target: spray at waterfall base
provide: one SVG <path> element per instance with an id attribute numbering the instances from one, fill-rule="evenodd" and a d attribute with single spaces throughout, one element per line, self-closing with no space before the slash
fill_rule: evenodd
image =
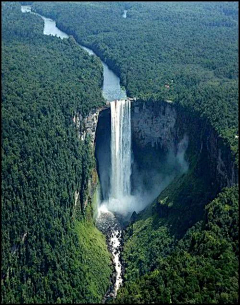
<path id="1" fill-rule="evenodd" d="M 99 174 L 101 186 L 101 202 L 99 206 L 99 213 L 110 211 L 128 220 L 134 211 L 138 213 L 154 200 L 161 192 L 177 175 L 182 174 L 187 171 L 188 165 L 185 159 L 185 153 L 188 146 L 188 137 L 185 135 L 174 148 L 169 148 L 165 155 L 165 158 L 156 167 L 155 163 L 152 167 L 147 166 L 144 170 L 140 171 L 136 165 L 135 155 L 136 151 L 133 151 L 132 146 L 131 113 L 131 100 L 118 100 L 110 103 L 110 109 L 109 118 L 104 123 L 109 126 L 103 126 L 101 132 L 103 134 L 108 131 L 108 139 L 103 138 L 99 145 L 103 147 L 102 152 L 100 147 L 97 157 Z M 159 150 L 158 154 L 162 154 Z"/>
<path id="2" fill-rule="evenodd" d="M 124 268 L 121 261 L 122 233 L 122 229 L 128 222 L 133 212 L 139 212 L 152 202 L 169 183 L 173 180 L 176 175 L 174 168 L 178 168 L 182 172 L 186 171 L 188 166 L 184 158 L 185 151 L 187 147 L 188 141 L 187 136 L 178 144 L 176 153 L 170 150 L 167 155 L 166 162 L 171 167 L 170 174 L 165 174 L 161 173 L 161 168 L 153 169 L 149 169 L 143 174 L 134 167 L 134 154 L 132 150 L 131 110 L 131 100 L 118 100 L 110 103 L 110 117 L 106 116 L 106 120 L 109 126 L 99 126 L 100 142 L 96 147 L 98 148 L 96 154 L 101 187 L 101 201 L 99 197 L 99 203 L 97 222 L 97 226 L 106 236 L 109 250 L 112 254 L 113 260 L 114 271 L 111 282 L 112 283 L 104 298 L 103 303 L 108 299 L 116 297 L 118 289 L 122 285 Z M 151 183 L 151 188 L 147 190 L 144 180 L 148 174 L 147 178 Z"/>

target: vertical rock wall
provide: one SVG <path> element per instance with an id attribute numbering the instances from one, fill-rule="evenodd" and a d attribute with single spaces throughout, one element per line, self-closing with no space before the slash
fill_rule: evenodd
<path id="1" fill-rule="evenodd" d="M 135 154 L 139 154 L 139 158 L 138 163 L 145 163 L 145 171 L 158 170 L 159 164 L 161 167 L 165 160 L 162 156 L 166 156 L 169 151 L 176 155 L 179 143 L 187 134 L 189 141 L 186 153 L 188 161 L 193 160 L 198 163 L 197 175 L 201 178 L 203 174 L 208 176 L 208 182 L 213 186 L 213 193 L 220 191 L 223 187 L 230 186 L 238 183 L 238 172 L 229 148 L 217 134 L 207 121 L 200 117 L 199 114 L 192 112 L 188 109 L 178 105 L 164 101 L 156 102 L 144 102 L 132 99 L 131 113 L 132 135 L 133 149 Z M 89 134 L 93 151 L 95 150 L 95 145 L 99 115 L 102 117 L 101 126 L 99 130 L 99 134 L 105 134 L 104 119 L 109 120 L 109 104 L 104 107 L 90 112 L 88 116 L 83 118 L 77 113 L 73 119 L 79 131 L 79 137 L 83 142 Z M 89 194 L 93 194 L 97 184 L 98 176 L 95 168 L 92 179 L 89 182 Z M 110 166 L 110 160 L 107 159 L 106 166 Z M 108 146 L 109 141 L 102 137 Z M 106 128 L 108 128 L 109 122 L 106 121 Z M 193 154 L 196 157 L 192 158 Z"/>
<path id="2" fill-rule="evenodd" d="M 213 184 L 217 184 L 220 190 L 222 187 L 231 186 L 238 183 L 238 172 L 229 148 L 224 144 L 222 139 L 218 136 L 216 132 L 204 119 L 200 118 L 198 114 L 190 112 L 190 110 L 165 101 L 159 102 L 149 102 L 135 101 L 132 105 L 132 123 L 133 141 L 135 144 L 135 149 L 140 149 L 144 147 L 151 147 L 163 152 L 172 149 L 176 152 L 177 143 L 187 134 L 189 138 L 189 144 L 188 153 L 194 153 L 205 157 L 205 169 L 211 176 Z"/>
<path id="3" fill-rule="evenodd" d="M 177 115 L 176 111 L 172 105 L 163 103 L 153 102 L 133 102 L 132 105 L 132 127 L 133 137 L 141 147 L 148 146 L 150 143 L 151 147 L 160 147 L 164 149 L 164 150 L 168 150 L 173 147 L 176 139 L 176 130 L 175 126 Z"/>
<path id="4" fill-rule="evenodd" d="M 95 140 L 99 114 L 102 110 L 109 107 L 107 104 L 106 107 L 101 108 L 92 110 L 87 116 L 83 118 L 83 117 L 80 113 L 76 113 L 73 118 L 73 122 L 75 123 L 77 129 L 79 140 L 83 141 L 84 145 L 86 145 L 86 139 L 88 135 L 90 138 L 90 143 L 92 151 L 92 155 L 94 156 L 95 150 Z M 92 202 L 94 196 L 99 182 L 98 175 L 96 167 L 92 168 L 91 176 L 87 182 L 86 198 L 84 202 L 80 202 L 81 200 L 79 194 L 79 190 L 75 190 L 74 211 L 78 210 L 76 209 L 84 210 L 89 202 L 90 201 Z"/>

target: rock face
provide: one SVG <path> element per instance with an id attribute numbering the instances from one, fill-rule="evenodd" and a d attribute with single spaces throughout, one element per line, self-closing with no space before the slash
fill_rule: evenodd
<path id="1" fill-rule="evenodd" d="M 173 103 L 163 102 L 149 102 L 135 101 L 132 105 L 132 132 L 133 142 L 136 149 L 140 150 L 145 147 L 156 149 L 163 152 L 172 149 L 176 151 L 178 142 L 187 134 L 189 138 L 188 154 L 193 153 L 200 155 L 205 159 L 205 168 L 212 177 L 213 184 L 218 184 L 218 189 L 238 183 L 238 172 L 229 148 L 224 145 L 223 141 L 217 134 L 217 133 L 204 119 L 200 118 L 198 114 L 194 114 L 187 109 Z"/>
<path id="2" fill-rule="evenodd" d="M 83 119 L 83 125 L 81 133 L 81 139 L 84 140 L 85 140 L 87 134 L 88 135 L 90 136 L 92 145 L 94 144 L 95 136 L 97 125 L 98 120 L 99 110 L 95 110 L 97 111 L 91 111 L 87 117 Z"/>
<path id="3" fill-rule="evenodd" d="M 230 187 L 238 183 L 238 173 L 236 165 L 234 162 L 233 158 L 230 153 L 230 148 L 226 147 L 223 143 L 222 139 L 217 137 L 216 131 L 212 130 L 211 131 L 207 138 L 206 144 L 210 159 L 211 169 L 214 174 L 216 179 L 221 187 Z"/>
<path id="4" fill-rule="evenodd" d="M 92 153 L 94 156 L 96 131 L 98 122 L 99 113 L 103 110 L 109 108 L 109 105 L 105 105 L 107 106 L 97 109 L 93 110 L 84 118 L 80 113 L 76 113 L 73 118 L 73 122 L 75 123 L 78 133 L 79 140 L 85 142 L 88 135 L 90 138 L 90 144 L 92 148 Z M 86 194 L 86 199 L 81 203 L 79 190 L 76 190 L 74 194 L 74 214 L 77 209 L 85 209 L 90 199 L 91 203 L 95 194 L 99 181 L 97 171 L 94 167 L 92 170 L 90 179 L 88 180 Z"/>
<path id="5" fill-rule="evenodd" d="M 109 105 L 106 105 L 105 107 L 92 110 L 84 119 L 80 113 L 76 114 L 73 118 L 73 120 L 77 127 L 79 131 L 79 138 L 83 141 L 85 141 L 87 135 L 91 136 L 90 137 L 90 141 L 93 148 L 94 146 L 94 145 L 98 120 L 99 113 L 105 109 L 109 108 Z"/>
<path id="6" fill-rule="evenodd" d="M 230 186 L 238 183 L 238 171 L 231 154 L 230 149 L 217 134 L 207 121 L 200 117 L 199 114 L 191 112 L 190 110 L 179 105 L 165 101 L 153 102 L 145 102 L 131 98 L 131 113 L 132 145 L 134 160 L 132 167 L 132 176 L 136 175 L 132 182 L 133 188 L 139 184 L 139 174 L 145 173 L 141 178 L 143 185 L 151 184 L 150 178 L 154 175 L 153 170 L 159 171 L 159 167 L 165 175 L 170 175 L 170 169 L 175 167 L 171 158 L 169 162 L 169 150 L 176 157 L 179 151 L 179 147 L 186 144 L 183 140 L 187 137 L 187 148 L 186 153 L 187 161 L 192 162 L 198 162 L 197 176 L 202 177 L 203 172 L 207 177 L 208 182 L 213 188 L 213 193 L 219 192 L 223 187 Z M 73 119 L 79 131 L 79 137 L 83 142 L 89 134 L 94 152 L 96 147 L 96 155 L 98 159 L 102 158 L 104 162 L 98 163 L 98 174 L 102 172 L 106 173 L 106 168 L 110 166 L 111 161 L 110 154 L 110 108 L 108 103 L 105 107 L 91 111 L 87 117 L 83 118 L 77 114 Z M 99 178 L 105 181 L 104 185 L 108 185 L 109 176 L 107 175 Z M 94 189 L 95 183 L 89 182 L 89 190 Z M 102 197 L 106 199 L 107 190 L 102 190 Z M 103 164 L 103 170 L 99 167 Z"/>
<path id="7" fill-rule="evenodd" d="M 185 154 L 188 144 L 188 131 L 184 130 L 182 133 L 178 133 L 177 122 L 177 112 L 173 104 L 165 102 L 143 102 L 139 100 L 132 102 L 131 109 L 132 145 L 133 154 L 132 159 L 132 193 L 138 193 L 140 189 L 146 189 L 149 194 L 156 196 L 178 175 L 187 171 L 188 164 L 185 158 Z"/>
<path id="8" fill-rule="evenodd" d="M 168 104 L 153 102 L 149 103 L 134 102 L 132 105 L 132 130 L 133 136 L 139 145 L 143 147 L 150 144 L 152 148 L 159 146 L 167 150 L 173 147 L 176 135 L 176 131 L 175 126 L 177 115 L 176 111 L 173 107 Z"/>

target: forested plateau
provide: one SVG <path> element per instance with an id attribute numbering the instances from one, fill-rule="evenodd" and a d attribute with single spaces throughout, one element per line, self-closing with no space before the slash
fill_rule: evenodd
<path id="1" fill-rule="evenodd" d="M 100 303 L 108 287 L 112 270 L 110 255 L 107 249 L 105 238 L 94 226 L 94 201 L 88 190 L 89 181 L 93 184 L 96 170 L 94 154 L 88 136 L 83 142 L 79 137 L 79 131 L 72 119 L 76 114 L 86 117 L 89 112 L 104 105 L 101 89 L 103 79 L 101 62 L 95 57 L 91 57 L 78 46 L 76 42 L 91 48 L 118 75 L 129 97 L 135 97 L 142 103 L 161 103 L 166 100 L 179 110 L 180 118 L 190 118 L 189 131 L 192 138 L 198 141 L 196 126 L 206 126 L 218 141 L 227 160 L 232 160 L 238 169 L 238 2 L 55 2 L 31 2 L 32 10 L 56 20 L 58 27 L 70 35 L 68 40 L 43 35 L 43 22 L 40 17 L 21 13 L 19 2 L 2 2 L 2 270 L 1 283 L 3 303 Z M 235 180 L 231 185 L 209 184 L 213 179 L 206 163 L 207 154 L 200 156 L 198 143 L 190 143 L 187 153 L 190 170 L 178 177 L 142 212 L 133 214 L 130 222 L 124 229 L 122 259 L 124 267 L 124 283 L 111 303 L 140 303 L 238 304 L 239 259 L 238 233 L 239 227 L 238 185 Z M 122 18 L 123 10 L 127 10 L 127 18 Z"/>
<path id="2" fill-rule="evenodd" d="M 33 4 L 33 9 L 56 20 L 58 26 L 68 33 L 73 35 L 78 42 L 89 47 L 119 75 L 122 85 L 126 87 L 128 95 L 141 99 L 157 101 L 165 99 L 187 107 L 206 117 L 218 132 L 231 146 L 234 155 L 238 158 L 238 129 L 238 28 L 238 2 L 154 2 L 148 1 L 146 2 L 81 2 L 68 4 L 49 2 L 37 2 Z M 122 18 L 123 9 L 127 10 L 127 18 Z"/>

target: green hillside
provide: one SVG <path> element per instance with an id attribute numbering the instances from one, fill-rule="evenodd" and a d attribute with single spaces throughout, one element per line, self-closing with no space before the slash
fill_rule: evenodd
<path id="1" fill-rule="evenodd" d="M 79 132 L 72 118 L 78 113 L 84 118 L 91 110 L 104 105 L 101 89 L 103 78 L 101 61 L 96 57 L 88 55 L 76 42 L 91 48 L 119 77 L 129 97 L 137 97 L 140 102 L 159 103 L 168 100 L 177 112 L 177 120 L 185 119 L 183 130 L 178 129 L 179 134 L 189 128 L 190 142 L 186 153 L 189 169 L 185 174 L 176 177 L 148 207 L 138 214 L 134 213 L 129 224 L 123 231 L 123 245 L 121 253 L 124 269 L 124 282 L 118 293 L 117 298 L 106 301 L 112 303 L 209 304 L 238 304 L 238 271 L 239 189 L 226 176 L 235 170 L 232 160 L 238 164 L 238 2 L 101 2 L 52 2 L 31 2 L 32 10 L 57 21 L 57 26 L 71 36 L 68 40 L 43 35 L 43 20 L 35 15 L 22 13 L 18 2 L 2 2 L 2 11 L 2 276 L 1 281 L 2 303 L 100 303 L 109 286 L 112 266 L 105 238 L 93 224 L 94 204 L 88 193 L 88 187 L 93 171 L 96 175 L 96 162 L 88 136 L 85 141 L 79 140 Z M 218 181 L 210 169 L 214 168 L 217 174 L 219 146 L 225 163 L 223 178 Z M 211 135 L 216 152 L 215 159 L 211 157 L 208 139 Z M 127 18 L 122 18 L 123 10 L 127 10 Z M 220 180 L 225 183 L 223 188 Z"/>
<path id="2" fill-rule="evenodd" d="M 21 13 L 20 4 L 4 2 L 2 6 L 2 198 L 2 260 L 1 299 L 3 303 L 77 303 L 100 302 L 108 287 L 111 273 L 110 258 L 104 237 L 94 226 L 88 211 L 88 222 L 82 206 L 87 197 L 87 186 L 90 174 L 95 165 L 88 142 L 81 142 L 78 137 L 78 132 L 72 118 L 78 112 L 84 116 L 93 108 L 103 105 L 103 99 L 101 95 L 102 71 L 101 63 L 96 59 L 89 56 L 79 48 L 73 38 L 66 40 L 43 35 L 43 21 L 40 17 Z M 77 190 L 80 194 L 81 199 L 75 207 L 74 194 Z M 82 241 L 90 235 L 94 242 L 87 244 Z M 86 256 L 92 257 L 90 261 L 86 260 Z"/>
<path id="3" fill-rule="evenodd" d="M 238 304 L 238 277 L 239 263 L 238 259 L 239 251 L 238 233 L 239 219 L 238 209 L 239 195 L 237 186 L 221 191 L 218 197 L 205 206 L 205 215 L 203 220 L 197 223 L 187 231 L 183 238 L 177 240 L 172 233 L 170 223 L 166 224 L 166 218 L 160 216 L 156 213 L 152 213 L 149 209 L 139 215 L 137 220 L 126 230 L 124 238 L 124 251 L 123 258 L 126 264 L 125 284 L 120 290 L 114 303 L 126 304 L 131 303 L 145 304 L 150 303 L 166 304 L 170 303 L 177 304 L 181 303 L 186 304 Z M 158 205 L 164 204 L 168 198 L 172 199 L 171 191 L 173 190 L 173 185 L 171 190 L 165 191 L 155 203 L 154 207 L 158 210 Z"/>

